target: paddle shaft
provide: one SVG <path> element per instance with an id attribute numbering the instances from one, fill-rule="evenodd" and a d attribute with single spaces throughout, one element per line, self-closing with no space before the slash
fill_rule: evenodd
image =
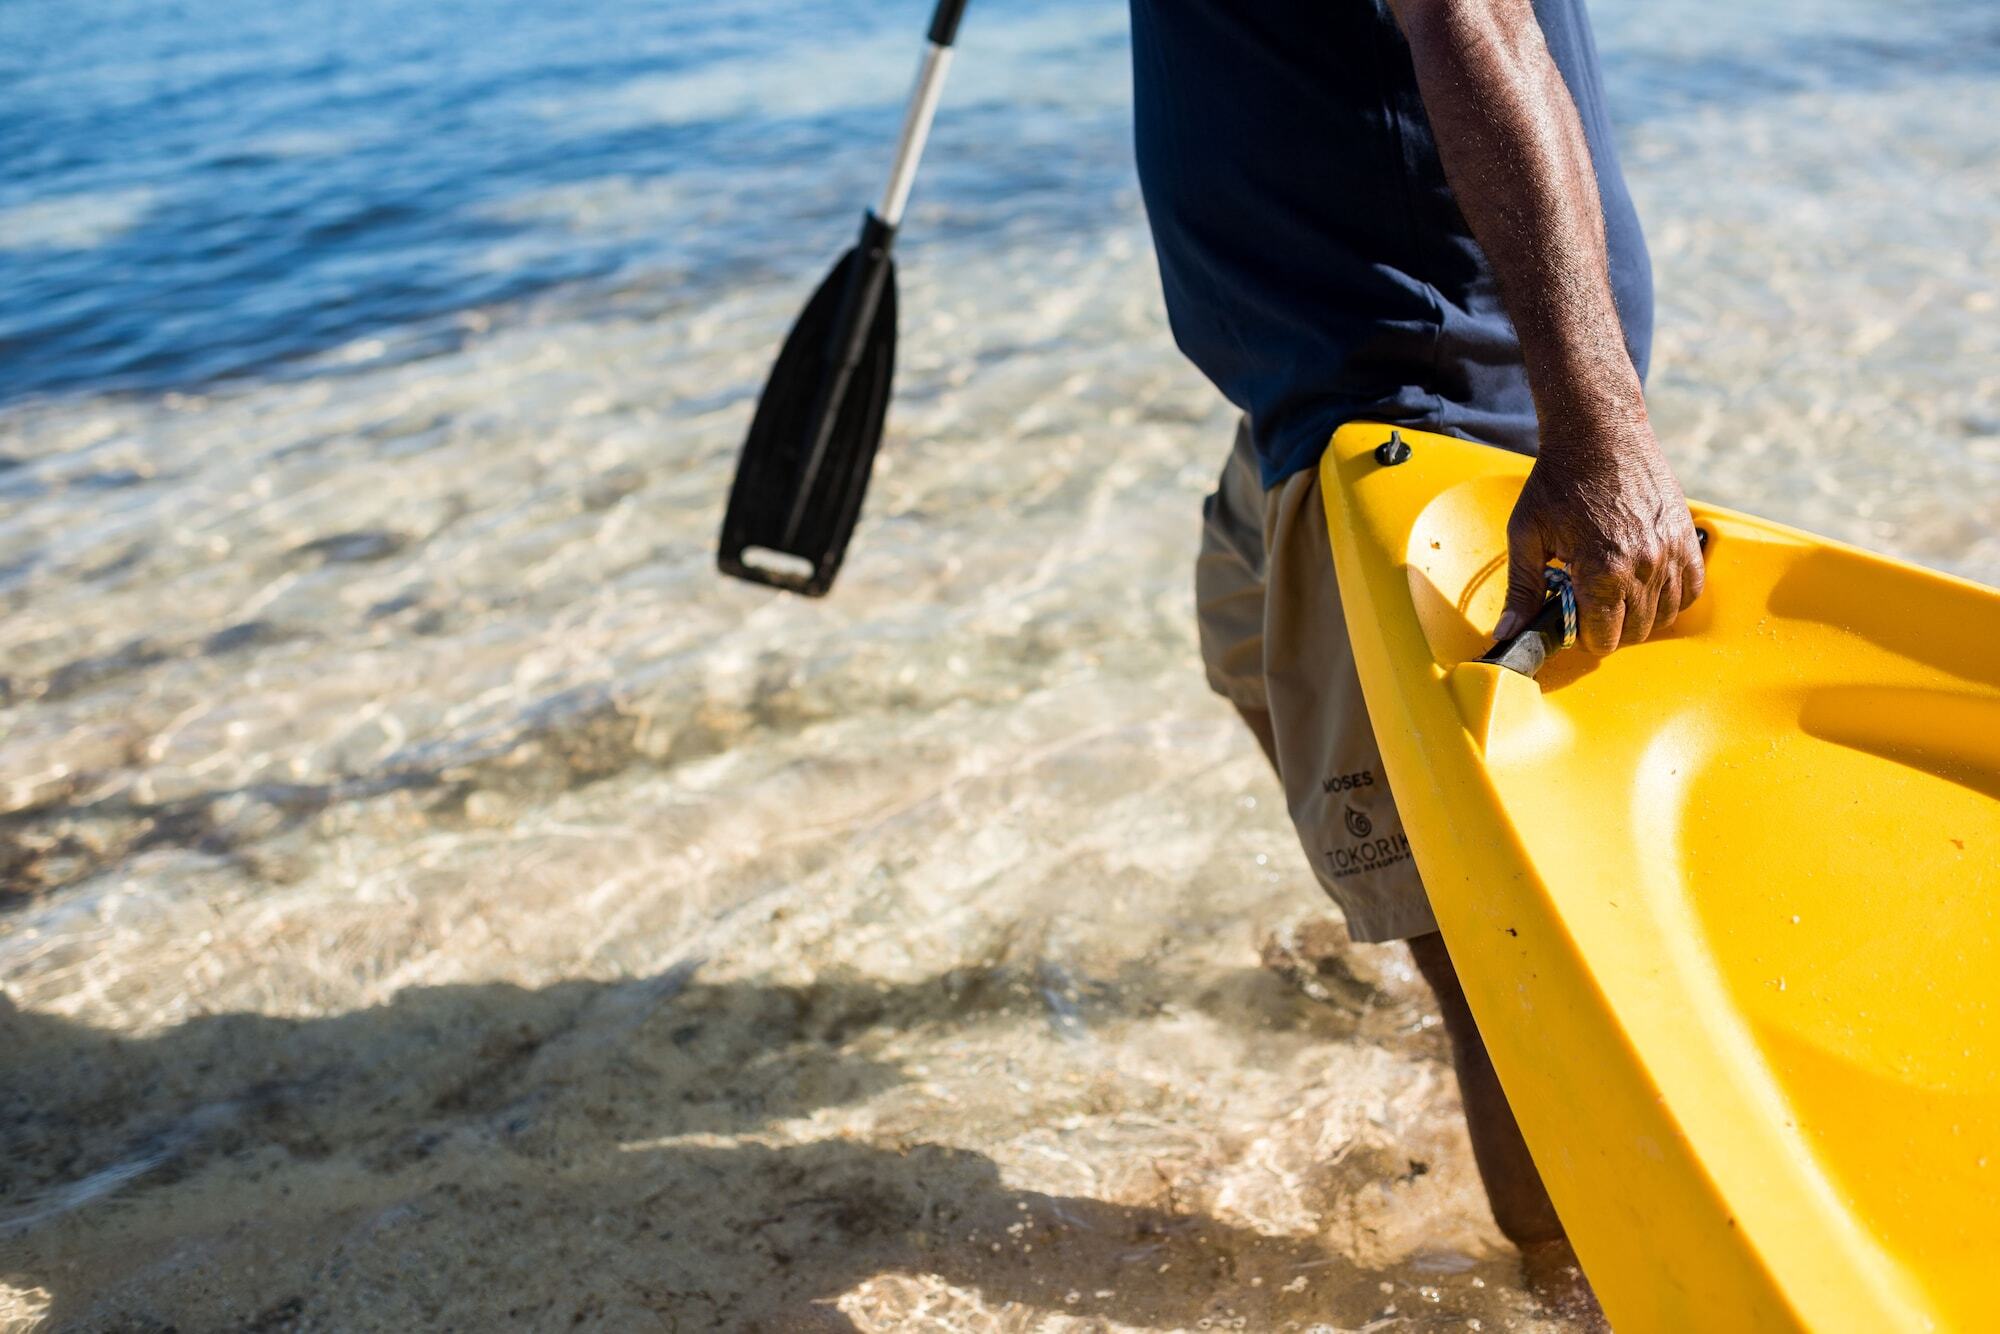
<path id="1" fill-rule="evenodd" d="M 956 34 L 967 0 L 938 0 L 928 30 L 926 47 L 906 112 L 891 172 L 878 207 L 865 214 L 857 244 L 848 262 L 847 282 L 825 348 L 825 366 L 810 418 L 811 433 L 783 537 L 787 546 L 794 542 L 805 518 L 829 444 L 892 272 L 891 252 L 942 92 Z"/>
<path id="2" fill-rule="evenodd" d="M 922 152 L 925 146 L 951 60 L 957 30 L 967 0 L 938 0 L 928 32 L 926 49 L 906 112 L 892 171 L 876 213 L 892 230 L 899 226 Z"/>

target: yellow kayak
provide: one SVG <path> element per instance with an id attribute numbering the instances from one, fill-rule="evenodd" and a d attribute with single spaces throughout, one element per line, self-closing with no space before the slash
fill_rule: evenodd
<path id="1" fill-rule="evenodd" d="M 1638 1331 L 1963 1329 L 2000 1327 L 2000 646 L 2000 593 L 1730 511 L 1695 505 L 1707 542 L 1707 594 L 1664 636 L 1596 660 L 1577 650 L 1554 653 L 1534 677 L 1480 661 L 1505 596 L 1504 526 L 1529 460 L 1451 438 L 1404 430 L 1408 459 L 1385 449 L 1389 428 L 1355 423 L 1337 433 L 1321 467 L 1329 530 L 1364 692 L 1419 868 L 1504 1087 L 1585 1269 L 1620 1334 Z"/>

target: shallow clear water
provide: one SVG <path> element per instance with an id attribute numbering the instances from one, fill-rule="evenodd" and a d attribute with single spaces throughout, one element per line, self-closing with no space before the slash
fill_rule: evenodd
<path id="1" fill-rule="evenodd" d="M 1170 349 L 1133 182 L 1121 10 L 998 2 L 974 10 L 907 230 L 899 391 L 869 512 L 834 598 L 805 604 L 718 580 L 710 546 L 735 449 L 778 338 L 879 183 L 922 14 L 828 4 L 340 7 L 196 4 L 0 8 L 0 869 L 0 1048 L 0 1313 L 209 1327 L 287 1311 L 314 1328 L 565 1321 L 888 1328 L 1283 1326 L 1534 1328 L 1541 1319 L 1483 1209 L 1436 1036 L 1401 957 L 1331 936 L 1260 757 L 1199 681 L 1188 579 L 1198 503 L 1229 442 L 1230 413 Z M 2000 583 L 2000 34 L 1989 5 L 1675 4 L 1601 6 L 1599 35 L 1662 297 L 1653 408 L 1691 493 Z"/>

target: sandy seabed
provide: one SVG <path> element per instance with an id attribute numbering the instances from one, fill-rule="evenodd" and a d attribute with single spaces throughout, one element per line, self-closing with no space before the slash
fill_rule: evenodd
<path id="1" fill-rule="evenodd" d="M 1547 1325 L 1483 1206 L 1439 1032 L 1400 950 L 1348 946 L 1315 891 L 1262 758 L 1199 678 L 1188 579 L 1199 501 L 1229 442 L 1231 416 L 1171 351 L 1142 234 L 1129 208 L 1099 237 L 964 254 L 911 246 L 899 400 L 867 520 L 834 598 L 803 603 L 718 580 L 708 544 L 755 388 L 801 291 L 768 287 L 648 317 L 472 316 L 462 351 L 398 366 L 364 343 L 306 377 L 200 397 L 55 403 L 0 416 L 0 655 L 0 1052 L 0 1322 L 91 1330 L 624 1329 L 1538 1329 Z M 1974 108 L 1896 90 L 1785 100 L 1652 127 L 1629 148 L 1662 279 L 1657 420 L 1694 493 L 1992 580 L 2000 575 L 1993 219 Z M 1913 143 L 1903 180 L 1849 169 L 1861 134 Z"/>

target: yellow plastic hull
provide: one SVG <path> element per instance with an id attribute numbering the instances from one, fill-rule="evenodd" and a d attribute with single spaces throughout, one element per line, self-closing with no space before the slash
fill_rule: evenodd
<path id="1" fill-rule="evenodd" d="M 1410 460 L 1386 467 L 1373 454 L 1388 428 L 1356 423 L 1337 433 L 1321 467 L 1329 530 L 1364 692 L 1419 868 L 1508 1096 L 1589 1277 L 1619 1331 L 2000 1328 L 2000 593 L 1717 508 L 1694 507 L 1709 540 L 1707 595 L 1664 636 L 1597 661 L 1576 650 L 1551 657 L 1537 681 L 1477 662 L 1504 600 L 1504 525 L 1529 461 L 1497 450 L 1409 430 Z"/>

